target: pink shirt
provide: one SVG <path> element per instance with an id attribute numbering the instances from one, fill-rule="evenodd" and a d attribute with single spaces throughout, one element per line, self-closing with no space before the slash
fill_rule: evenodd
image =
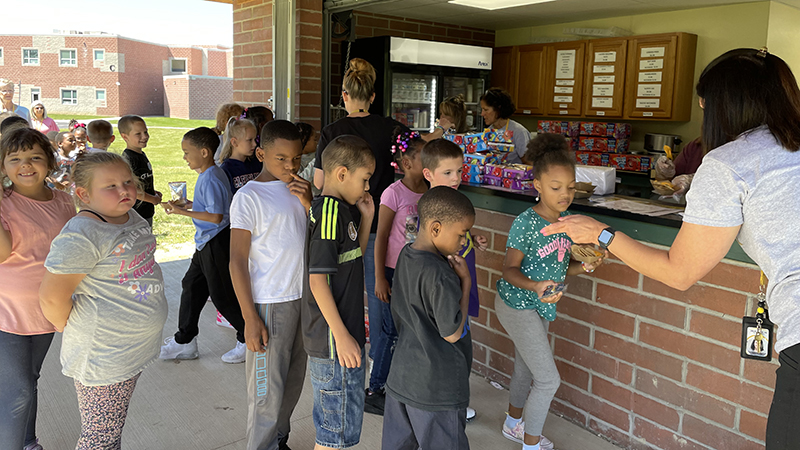
<path id="1" fill-rule="evenodd" d="M 56 131 L 57 133 L 60 129 L 52 118 L 47 117 L 41 122 L 35 119 L 31 119 L 32 128 L 36 129 L 44 134 L 46 134 L 51 131 Z"/>
<path id="2" fill-rule="evenodd" d="M 395 214 L 389 234 L 386 255 L 385 266 L 394 269 L 400 252 L 407 243 L 411 243 L 416 239 L 418 228 L 417 204 L 422 195 L 412 191 L 402 183 L 402 180 L 398 180 L 385 189 L 381 197 L 381 205 L 390 208 Z"/>
<path id="3" fill-rule="evenodd" d="M 0 330 L 17 335 L 33 335 L 55 332 L 53 325 L 44 317 L 39 304 L 39 288 L 45 272 L 44 262 L 49 252 L 51 243 L 65 225 L 76 213 L 70 195 L 53 189 L 54 198 L 48 201 L 39 201 L 28 198 L 9 190 L 4 193 L 0 208 L 0 221 L 4 229 L 9 231 L 12 239 L 12 251 L 8 259 L 0 264 Z"/>

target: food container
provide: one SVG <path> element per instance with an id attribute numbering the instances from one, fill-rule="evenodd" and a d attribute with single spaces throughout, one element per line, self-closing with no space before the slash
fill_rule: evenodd
<path id="1" fill-rule="evenodd" d="M 480 184 L 484 182 L 484 175 L 482 174 L 471 174 L 466 172 L 462 172 L 462 182 L 467 183 L 473 183 Z"/>
<path id="2" fill-rule="evenodd" d="M 170 194 L 170 198 L 173 203 L 178 206 L 184 206 L 187 202 L 187 182 L 183 181 L 179 182 L 169 182 L 168 186 Z"/>
<path id="3" fill-rule="evenodd" d="M 479 175 L 483 175 L 485 170 L 483 165 L 471 164 L 464 164 L 463 166 L 463 170 L 462 174 L 476 175 L 481 174 Z"/>
<path id="4" fill-rule="evenodd" d="M 533 180 L 522 180 L 506 178 L 501 179 L 503 183 L 503 187 L 516 190 L 530 190 L 534 189 Z"/>
<path id="5" fill-rule="evenodd" d="M 500 177 L 496 177 L 488 175 L 483 176 L 483 183 L 487 185 L 489 185 L 501 187 L 503 186 L 503 179 Z"/>
<path id="6" fill-rule="evenodd" d="M 501 178 L 503 175 L 503 170 L 505 166 L 498 164 L 486 164 L 484 167 L 484 174 L 490 176 Z"/>

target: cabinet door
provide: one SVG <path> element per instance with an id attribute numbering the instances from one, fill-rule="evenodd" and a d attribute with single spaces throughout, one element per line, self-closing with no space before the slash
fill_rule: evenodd
<path id="1" fill-rule="evenodd" d="M 587 44 L 583 115 L 589 117 L 622 118 L 624 109 L 624 98 L 628 40 L 615 38 L 616 39 L 604 39 L 590 40 Z"/>
<path id="2" fill-rule="evenodd" d="M 671 119 L 673 114 L 673 97 L 675 86 L 675 72 L 678 37 L 676 33 L 665 35 L 642 36 L 630 38 L 627 76 L 628 80 L 625 99 L 625 115 L 629 118 L 644 118 Z"/>
<path id="3" fill-rule="evenodd" d="M 514 46 L 510 47 L 498 47 L 493 50 L 491 78 L 490 76 L 491 87 L 499 87 L 504 89 L 509 92 L 514 100 L 516 100 L 516 90 L 517 70 L 516 66 L 517 58 L 517 47 Z"/>
<path id="4" fill-rule="evenodd" d="M 551 44 L 546 45 L 546 64 L 544 102 L 546 115 L 556 115 L 579 116 L 582 112 L 582 94 L 583 86 L 585 41 L 577 41 Z"/>
<path id="5" fill-rule="evenodd" d="M 518 47 L 517 60 L 516 91 L 517 95 L 516 102 L 517 113 L 524 114 L 535 114 L 539 115 L 544 114 L 543 87 L 545 63 L 545 45 L 527 45 Z"/>

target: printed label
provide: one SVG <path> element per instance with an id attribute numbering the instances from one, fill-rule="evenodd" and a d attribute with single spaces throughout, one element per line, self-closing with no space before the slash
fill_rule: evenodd
<path id="1" fill-rule="evenodd" d="M 651 58 L 664 57 L 666 48 L 664 47 L 648 47 L 644 48 L 641 48 L 640 55 L 641 58 Z"/>
<path id="2" fill-rule="evenodd" d="M 639 84 L 637 87 L 637 97 L 661 97 L 661 84 Z"/>
<path id="3" fill-rule="evenodd" d="M 570 103 L 574 100 L 572 96 L 555 96 L 554 98 L 554 102 L 559 103 Z"/>
<path id="4" fill-rule="evenodd" d="M 662 72 L 658 72 L 640 72 L 638 78 L 638 82 L 662 82 Z"/>
<path id="5" fill-rule="evenodd" d="M 595 83 L 614 83 L 615 81 L 615 75 L 595 75 L 593 81 Z"/>
<path id="6" fill-rule="evenodd" d="M 594 65 L 593 68 L 593 73 L 614 73 L 615 69 L 615 66 L 611 65 Z"/>
<path id="7" fill-rule="evenodd" d="M 614 90 L 614 84 L 597 84 L 593 86 L 593 91 L 592 96 L 613 96 Z"/>
<path id="8" fill-rule="evenodd" d="M 664 61 L 663 59 L 649 59 L 647 60 L 640 60 L 639 70 L 646 70 L 663 69 Z"/>
<path id="9" fill-rule="evenodd" d="M 575 82 L 575 80 L 568 80 L 564 79 L 566 80 L 556 80 L 555 85 L 558 86 L 574 86 Z"/>
<path id="10" fill-rule="evenodd" d="M 553 89 L 555 93 L 572 94 L 574 88 L 572 87 L 561 87 L 557 86 Z"/>
<path id="11" fill-rule="evenodd" d="M 592 100 L 592 108 L 612 108 L 613 106 L 613 98 L 603 98 L 593 97 Z M 600 112 L 597 113 L 600 114 Z"/>
<path id="12" fill-rule="evenodd" d="M 636 108 L 659 108 L 660 104 L 660 99 L 637 99 L 636 102 Z"/>
<path id="13" fill-rule="evenodd" d="M 574 79 L 575 64 L 576 58 L 576 50 L 558 50 L 556 56 L 556 79 Z"/>
<path id="14" fill-rule="evenodd" d="M 605 52 L 595 52 L 595 57 L 594 62 L 616 62 L 616 51 L 607 51 Z"/>

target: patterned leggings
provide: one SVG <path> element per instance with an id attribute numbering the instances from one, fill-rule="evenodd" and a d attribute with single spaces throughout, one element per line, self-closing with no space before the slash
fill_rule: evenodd
<path id="1" fill-rule="evenodd" d="M 76 450 L 121 450 L 121 436 L 131 398 L 141 372 L 128 380 L 115 384 L 100 386 L 85 386 L 76 380 L 74 382 L 77 394 L 82 426 L 79 440 L 76 446 Z"/>

